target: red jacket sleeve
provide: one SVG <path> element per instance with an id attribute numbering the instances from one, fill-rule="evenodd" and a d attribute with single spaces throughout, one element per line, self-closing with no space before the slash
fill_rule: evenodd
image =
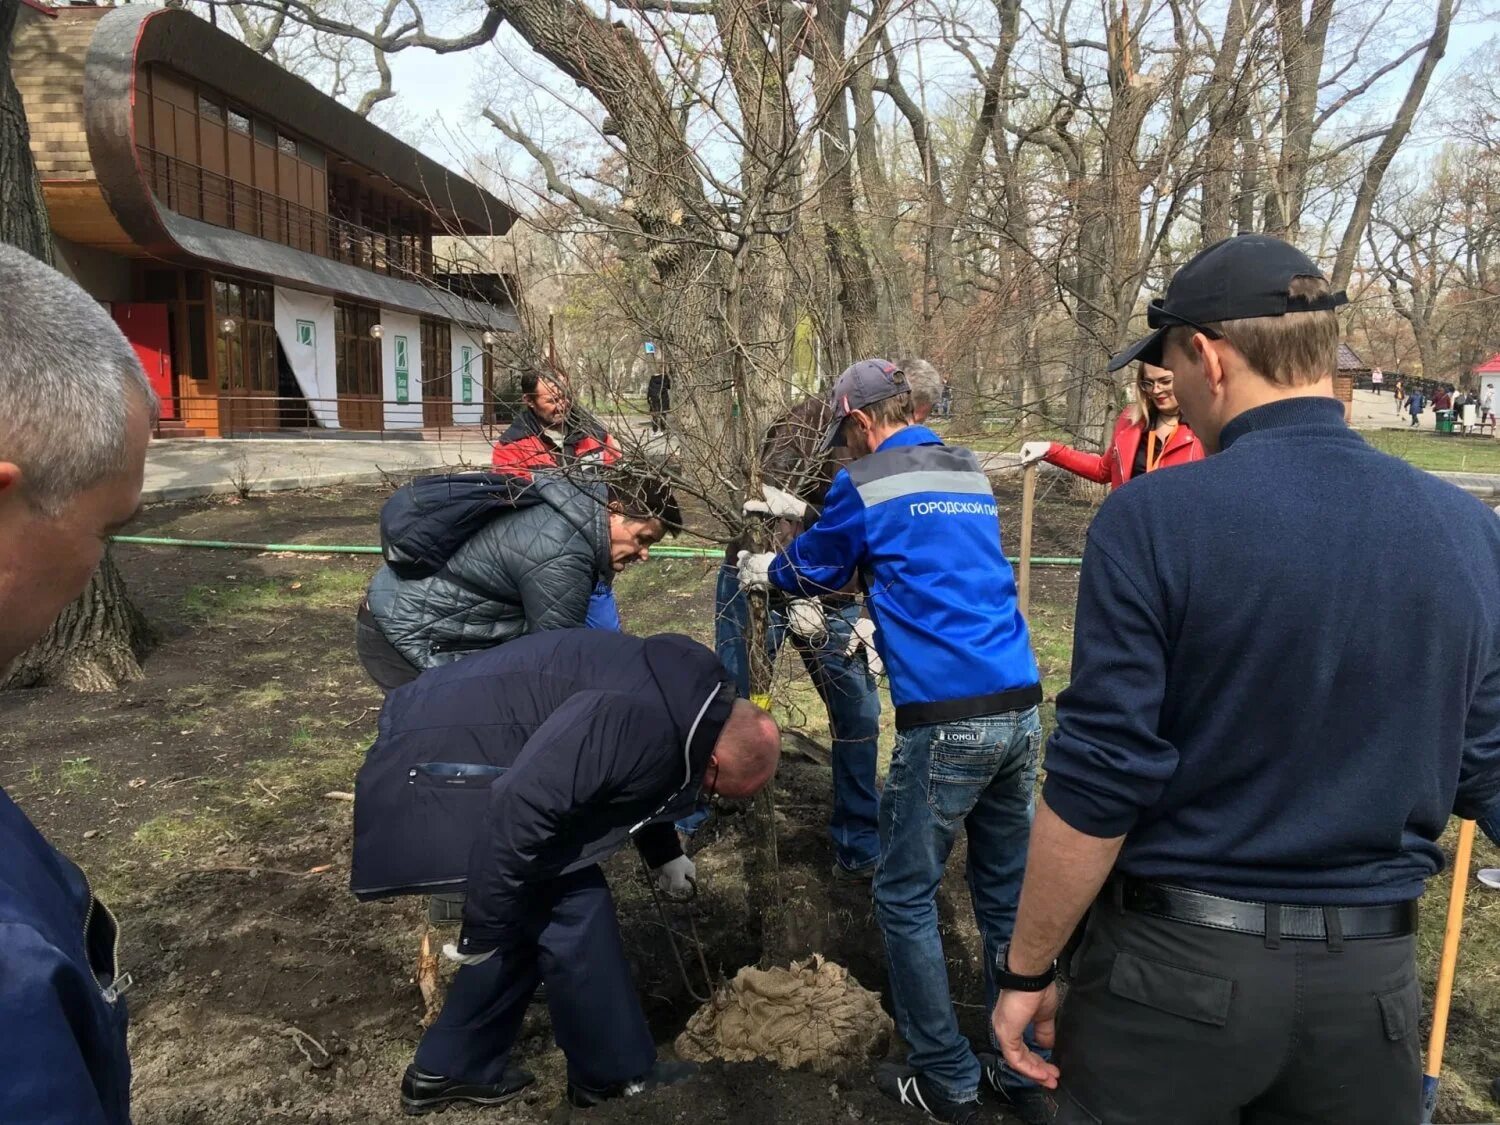
<path id="1" fill-rule="evenodd" d="M 547 462 L 545 457 L 539 457 L 536 450 L 526 441 L 497 443 L 492 447 L 492 464 L 495 468 L 529 478 L 531 469 L 545 466 Z"/>
<path id="2" fill-rule="evenodd" d="M 1112 460 L 1116 456 L 1113 440 L 1105 454 L 1095 454 L 1077 450 L 1063 444 L 1054 442 L 1044 460 L 1075 474 L 1100 483 L 1109 483 L 1111 479 Z"/>

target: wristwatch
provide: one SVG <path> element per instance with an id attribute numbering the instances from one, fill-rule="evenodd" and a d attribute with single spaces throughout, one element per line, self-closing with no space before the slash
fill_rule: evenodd
<path id="1" fill-rule="evenodd" d="M 1011 972 L 1008 967 L 1008 958 L 1009 946 L 1005 945 L 999 952 L 996 959 L 995 974 L 997 987 L 1002 991 L 1037 992 L 1045 990 L 1054 982 L 1056 975 L 1056 962 L 1054 961 L 1043 973 L 1032 976 L 1023 975 Z"/>

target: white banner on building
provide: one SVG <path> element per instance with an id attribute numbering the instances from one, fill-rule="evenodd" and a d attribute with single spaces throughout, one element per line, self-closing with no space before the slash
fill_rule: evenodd
<path id="1" fill-rule="evenodd" d="M 481 333 L 473 333 L 455 322 L 451 330 L 452 354 L 452 391 L 454 422 L 458 425 L 479 425 L 483 419 L 484 383 L 484 352 Z"/>
<path id="2" fill-rule="evenodd" d="M 416 316 L 381 308 L 381 352 L 385 422 L 387 428 L 419 428 L 423 426 L 420 321 Z"/>
<path id="3" fill-rule="evenodd" d="M 274 290 L 274 321 L 277 337 L 286 355 L 298 385 L 318 423 L 328 429 L 338 429 L 336 358 L 334 331 L 334 298 L 275 285 Z"/>

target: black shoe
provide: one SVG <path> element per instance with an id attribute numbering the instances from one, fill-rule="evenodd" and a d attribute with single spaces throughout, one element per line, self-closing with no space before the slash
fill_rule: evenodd
<path id="1" fill-rule="evenodd" d="M 602 1090 L 594 1089 L 570 1082 L 567 1087 L 566 1096 L 568 1103 L 576 1108 L 591 1108 L 611 1099 L 622 1097 L 633 1097 L 654 1090 L 684 1082 L 695 1076 L 700 1069 L 697 1063 L 684 1061 L 658 1060 L 650 1072 L 641 1079 L 616 1085 Z"/>
<path id="2" fill-rule="evenodd" d="M 939 1121 L 955 1123 L 959 1125 L 977 1125 L 985 1118 L 978 1100 L 959 1102 L 948 1099 L 920 1072 L 908 1066 L 887 1062 L 876 1068 L 875 1084 L 883 1094 L 902 1105 L 916 1109 Z"/>
<path id="3" fill-rule="evenodd" d="M 407 1068 L 401 1083 L 401 1101 L 404 1112 L 410 1116 L 445 1111 L 451 1104 L 464 1103 L 482 1106 L 499 1106 L 514 1099 L 536 1080 L 532 1074 L 519 1068 L 508 1067 L 501 1083 L 495 1084 L 478 1084 L 427 1073 L 413 1065 Z"/>
<path id="4" fill-rule="evenodd" d="M 872 861 L 857 867 L 848 867 L 836 860 L 832 869 L 834 878 L 841 881 L 869 883 L 873 879 L 878 861 Z"/>
<path id="5" fill-rule="evenodd" d="M 1029 1125 L 1049 1125 L 1055 1118 L 1055 1107 L 1052 1099 L 1044 1088 L 1033 1085 L 1016 1085 L 1014 1075 L 1004 1068 L 1000 1054 L 990 1051 L 975 1052 L 982 1068 L 982 1088 L 992 1096 L 992 1100 L 1012 1116 Z"/>

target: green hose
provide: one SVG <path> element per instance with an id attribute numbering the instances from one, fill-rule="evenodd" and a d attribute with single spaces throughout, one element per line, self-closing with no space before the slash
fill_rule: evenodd
<path id="1" fill-rule="evenodd" d="M 211 549 L 246 550 L 261 552 L 319 554 L 381 555 L 381 548 L 373 545 L 286 544 L 209 540 L 196 540 L 162 537 L 116 535 L 110 537 L 111 542 L 142 546 L 157 546 Z M 708 558 L 723 558 L 723 548 L 711 548 L 663 545 L 650 548 L 650 557 L 669 559 Z M 1042 557 L 1032 556 L 1032 565 L 1049 566 L 1079 566 L 1083 559 L 1075 557 Z M 1018 563 L 1018 558 L 1009 556 L 1008 561 Z"/>

